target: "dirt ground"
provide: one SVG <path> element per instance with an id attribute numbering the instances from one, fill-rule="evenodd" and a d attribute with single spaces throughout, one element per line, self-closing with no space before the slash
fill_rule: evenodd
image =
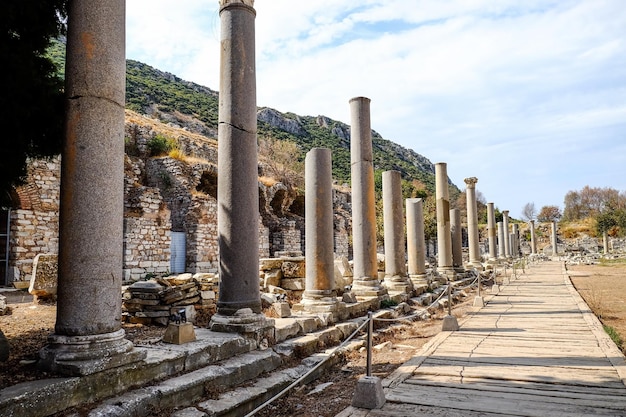
<path id="1" fill-rule="evenodd" d="M 365 374 L 366 360 L 364 352 L 351 352 L 336 366 L 317 380 L 294 390 L 287 396 L 275 402 L 256 415 L 263 417 L 285 417 L 289 416 L 310 417 L 334 416 L 350 404 L 358 379 Z M 46 377 L 34 368 L 34 362 L 48 335 L 53 332 L 56 310 L 55 305 L 37 305 L 32 303 L 10 304 L 12 311 L 10 315 L 0 316 L 0 327 L 10 341 L 11 355 L 8 362 L 0 363 L 0 389 L 20 382 Z M 616 329 L 622 337 L 626 339 L 626 264 L 609 266 L 569 266 L 574 284 L 583 297 L 604 323 Z M 377 329 L 374 344 L 376 348 L 373 355 L 373 375 L 384 378 L 415 354 L 426 343 L 441 330 L 441 320 L 446 312 L 439 312 L 427 321 L 420 321 Z M 159 339 L 165 328 L 137 325 L 125 325 L 127 337 L 137 342 Z M 474 294 L 470 294 L 464 301 L 454 307 L 454 315 L 460 318 L 470 312 Z"/>
<path id="2" fill-rule="evenodd" d="M 596 265 L 568 265 L 572 282 L 587 304 L 605 326 L 609 326 L 616 330 L 624 343 L 621 347 L 622 351 L 626 351 L 626 263 L 621 263 Z"/>

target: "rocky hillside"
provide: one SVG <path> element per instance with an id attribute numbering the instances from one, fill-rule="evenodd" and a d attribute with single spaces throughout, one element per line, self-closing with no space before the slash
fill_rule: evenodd
<path id="1" fill-rule="evenodd" d="M 127 108 L 141 114 L 148 115 L 161 121 L 210 138 L 216 138 L 218 118 L 218 92 L 197 84 L 183 80 L 174 75 L 133 60 L 127 60 Z M 291 113 L 285 113 L 266 107 L 261 107 L 258 112 L 259 136 L 289 141 L 297 144 L 302 152 L 302 160 L 305 153 L 313 147 L 327 147 L 333 150 L 333 174 L 338 183 L 350 182 L 350 127 L 344 123 L 325 116 L 302 116 Z M 385 139 L 378 132 L 372 131 L 374 150 L 374 166 L 379 175 L 382 171 L 393 169 L 400 171 L 404 180 L 409 184 L 422 183 L 429 194 L 434 192 L 434 164 L 425 157 L 412 150 Z M 51 50 L 51 55 L 63 72 L 64 44 L 57 42 Z M 451 198 L 460 192 L 455 185 L 451 184 Z"/>

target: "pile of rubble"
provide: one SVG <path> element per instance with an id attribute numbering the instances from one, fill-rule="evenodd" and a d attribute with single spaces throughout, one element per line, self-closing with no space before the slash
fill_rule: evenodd
<path id="1" fill-rule="evenodd" d="M 180 313 L 183 309 L 188 321 L 194 321 L 197 311 L 201 310 L 211 314 L 215 313 L 219 282 L 218 277 L 214 274 L 200 273 L 196 274 L 186 273 L 184 274 L 165 277 L 158 277 L 143 281 L 138 281 L 123 289 L 122 320 L 128 323 L 167 325 L 171 316 Z"/>

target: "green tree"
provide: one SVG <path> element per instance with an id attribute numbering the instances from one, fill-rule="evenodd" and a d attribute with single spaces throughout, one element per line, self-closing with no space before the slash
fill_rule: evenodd
<path id="1" fill-rule="evenodd" d="M 26 176 L 26 162 L 29 157 L 45 157 L 60 153 L 64 110 L 63 97 L 63 82 L 57 75 L 57 68 L 45 54 L 52 40 L 64 34 L 67 0 L 9 0 L 3 3 L 3 11 L 0 15 L 0 54 L 3 58 L 4 79 L 8 81 L 4 83 L 4 90 L 0 97 L 0 111 L 5 140 L 0 157 L 0 205 L 5 206 L 10 205 L 10 194 L 14 186 L 21 184 Z"/>

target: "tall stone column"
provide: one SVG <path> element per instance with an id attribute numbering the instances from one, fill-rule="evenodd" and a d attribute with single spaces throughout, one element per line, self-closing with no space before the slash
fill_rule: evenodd
<path id="1" fill-rule="evenodd" d="M 435 163 L 436 190 L 436 210 L 437 230 L 438 252 L 438 272 L 442 273 L 452 280 L 456 275 L 453 267 L 452 246 L 450 224 L 450 209 L 447 167 L 447 163 Z"/>
<path id="2" fill-rule="evenodd" d="M 460 210 L 456 209 L 450 209 L 451 228 L 452 250 L 453 266 L 456 272 L 464 272 L 462 254 L 462 234 L 461 217 Z"/>
<path id="3" fill-rule="evenodd" d="M 551 228 L 552 233 L 551 236 L 553 252 L 553 256 L 558 256 L 558 251 L 557 230 L 557 226 L 556 221 L 552 221 Z"/>
<path id="4" fill-rule="evenodd" d="M 535 222 L 534 220 L 530 220 L 529 225 L 530 223 L 530 227 L 531 247 L 531 254 L 536 254 L 537 252 L 536 240 L 535 227 Z"/>
<path id="5" fill-rule="evenodd" d="M 60 201 L 57 310 L 55 332 L 48 337 L 48 345 L 40 351 L 42 368 L 72 375 L 86 375 L 143 359 L 145 351 L 134 350 L 132 343 L 124 338 L 124 331 L 121 327 L 121 292 L 123 256 L 124 109 L 125 103 L 125 0 L 112 0 L 105 3 L 94 0 L 69 2 L 66 67 L 65 101 L 66 105 L 65 136 L 62 157 Z"/>
<path id="6" fill-rule="evenodd" d="M 306 154 L 305 163 L 305 234 L 306 270 L 305 291 L 302 298 L 302 303 L 306 311 L 315 312 L 332 312 L 337 310 L 338 303 L 334 283 L 334 232 L 332 194 L 332 174 L 331 149 L 313 148 Z"/>
<path id="7" fill-rule="evenodd" d="M 504 240 L 504 247 L 505 257 L 507 258 L 511 258 L 511 248 L 509 236 L 510 232 L 509 231 L 509 211 L 507 210 L 502 211 L 503 217 L 503 226 L 505 239 Z"/>
<path id="8" fill-rule="evenodd" d="M 357 296 L 377 296 L 386 294 L 386 289 L 380 285 L 378 278 L 376 244 L 376 227 L 374 177 L 370 116 L 370 99 L 363 97 L 358 97 L 350 99 L 351 119 L 351 170 L 352 204 L 353 260 L 353 290 Z"/>
<path id="9" fill-rule="evenodd" d="M 479 242 L 478 217 L 477 212 L 476 187 L 477 178 L 475 177 L 464 178 L 466 185 L 466 196 L 468 231 L 468 233 L 469 267 L 483 270 L 480 253 Z"/>
<path id="10" fill-rule="evenodd" d="M 408 269 L 409 276 L 414 285 L 419 285 L 426 284 L 426 271 L 425 262 L 426 258 L 424 224 L 422 199 L 417 198 L 406 199 L 407 235 Z"/>
<path id="11" fill-rule="evenodd" d="M 497 261 L 497 245 L 496 243 L 497 235 L 495 217 L 494 204 L 495 203 L 491 202 L 487 204 L 488 230 L 489 256 L 489 261 Z"/>
<path id="12" fill-rule="evenodd" d="M 383 205 L 384 235 L 385 261 L 385 275 L 384 282 L 388 290 L 400 291 L 408 293 L 412 292 L 412 284 L 408 277 L 406 270 L 406 256 L 405 243 L 404 216 L 402 202 L 401 175 L 399 171 L 392 170 L 383 172 L 382 177 Z"/>
<path id="13" fill-rule="evenodd" d="M 501 258 L 506 258 L 505 245 L 505 241 L 508 240 L 508 234 L 504 232 L 506 231 L 504 229 L 503 222 L 498 222 L 497 224 L 498 242 L 498 257 Z"/>
<path id="14" fill-rule="evenodd" d="M 603 234 L 603 250 L 604 254 L 608 254 L 609 252 L 608 238 L 608 234 L 607 231 L 604 231 Z"/>
<path id="15" fill-rule="evenodd" d="M 273 327 L 273 320 L 268 320 L 261 312 L 259 284 L 259 254 L 258 235 L 259 231 L 256 96 L 255 53 L 255 13 L 252 0 L 220 0 L 221 38 L 221 58 L 218 135 L 218 231 L 220 288 L 216 314 L 211 318 L 210 330 L 245 334 L 259 340 Z"/>

